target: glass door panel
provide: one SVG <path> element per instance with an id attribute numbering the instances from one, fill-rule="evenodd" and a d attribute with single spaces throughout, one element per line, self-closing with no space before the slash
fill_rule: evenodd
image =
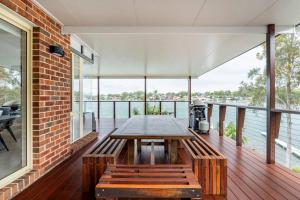
<path id="1" fill-rule="evenodd" d="M 27 144 L 27 64 L 27 32 L 20 29 L 0 19 L 0 96 L 0 180 L 21 169 L 28 165 Z"/>
<path id="2" fill-rule="evenodd" d="M 80 57 L 74 54 L 73 55 L 72 63 L 73 69 L 73 73 L 72 96 L 72 140 L 73 142 L 80 138 L 81 124 L 81 110 L 80 101 L 81 97 L 80 88 L 80 81 L 81 83 L 80 76 Z"/>

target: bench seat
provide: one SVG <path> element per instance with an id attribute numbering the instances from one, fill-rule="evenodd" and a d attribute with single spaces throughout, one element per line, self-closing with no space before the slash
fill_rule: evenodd
<path id="1" fill-rule="evenodd" d="M 94 193 L 94 189 L 96 184 L 98 183 L 99 179 L 106 169 L 107 165 L 110 164 L 116 164 L 117 159 L 125 145 L 127 141 L 126 139 L 111 139 L 108 135 L 97 144 L 95 148 L 94 148 L 87 154 L 83 156 L 82 165 L 82 171 L 83 179 L 82 177 L 83 185 L 83 192 L 86 193 Z"/>
<path id="2" fill-rule="evenodd" d="M 201 187 L 198 182 L 193 173 L 191 166 L 187 165 L 110 165 L 107 169 L 96 186 L 96 198 L 100 199 L 113 198 L 201 198 Z"/>
<path id="3" fill-rule="evenodd" d="M 190 130 L 194 135 L 194 139 L 182 139 L 181 142 L 188 155 L 191 157 L 193 169 L 194 173 L 202 187 L 203 191 L 203 194 L 214 195 L 226 195 L 227 191 L 227 158 L 223 155 L 213 147 L 198 134 L 194 131 Z"/>

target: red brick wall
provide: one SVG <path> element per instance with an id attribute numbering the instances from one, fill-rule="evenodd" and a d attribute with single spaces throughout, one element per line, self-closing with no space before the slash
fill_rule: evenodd
<path id="1" fill-rule="evenodd" d="M 33 34 L 33 73 L 32 75 L 33 89 L 33 152 L 34 158 L 33 163 L 35 168 L 48 170 L 50 168 L 66 157 L 70 151 L 70 107 L 71 101 L 70 97 L 71 77 L 71 72 L 69 38 L 68 36 L 62 36 L 60 33 L 60 27 L 47 20 L 45 25 L 35 28 Z M 48 49 L 50 44 L 58 44 L 64 47 L 66 54 L 64 58 L 60 58 L 54 55 L 50 54 Z"/>
<path id="2" fill-rule="evenodd" d="M 0 3 L 6 6 L 10 9 L 34 23 L 36 26 L 33 31 L 33 50 L 32 83 L 33 94 L 32 98 L 33 116 L 33 158 L 34 170 L 38 170 L 41 175 L 70 155 L 70 122 L 71 92 L 71 73 L 70 36 L 61 34 L 61 28 L 60 24 L 56 22 L 30 0 L 0 0 Z M 49 53 L 49 45 L 58 44 L 63 47 L 66 54 L 62 59 Z"/>

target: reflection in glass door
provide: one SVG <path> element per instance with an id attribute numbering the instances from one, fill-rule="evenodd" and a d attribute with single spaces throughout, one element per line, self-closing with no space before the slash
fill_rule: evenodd
<path id="1" fill-rule="evenodd" d="M 28 154 L 28 130 L 27 132 L 28 124 L 27 112 L 28 114 L 31 110 L 27 110 L 27 60 L 27 42 L 28 32 L 17 27 L 1 19 L 0 20 L 0 97 L 0 185 L 10 178 L 12 174 L 16 173 L 28 166 L 30 166 L 30 158 Z"/>

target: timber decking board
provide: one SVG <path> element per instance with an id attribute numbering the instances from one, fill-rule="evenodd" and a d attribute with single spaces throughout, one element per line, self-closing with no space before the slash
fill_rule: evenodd
<path id="1" fill-rule="evenodd" d="M 243 147 L 236 147 L 234 141 L 228 138 L 221 138 L 215 134 L 212 134 L 208 137 L 204 136 L 208 141 L 216 147 L 223 153 L 227 155 L 228 161 L 228 177 L 234 180 L 233 184 L 240 188 L 245 194 L 249 195 L 249 199 L 299 199 L 300 185 L 296 183 L 298 181 L 292 181 L 294 184 L 290 185 L 291 181 L 289 176 L 282 177 L 279 172 L 281 170 L 289 174 L 293 173 L 289 171 L 280 166 L 266 165 L 264 158 L 253 151 Z M 273 169 L 271 168 L 280 168 L 280 170 Z M 261 188 L 258 191 L 257 187 Z M 290 175 L 293 177 L 296 175 Z M 265 192 L 260 192 L 262 190 Z"/>
<path id="2" fill-rule="evenodd" d="M 227 200 L 245 200 L 249 199 L 256 200 L 255 197 L 267 199 L 287 199 L 291 196 L 293 200 L 299 198 L 300 186 L 300 176 L 292 172 L 280 165 L 266 165 L 265 158 L 259 155 L 252 150 L 244 147 L 236 147 L 235 141 L 228 138 L 219 137 L 217 133 L 211 133 L 210 135 L 202 137 L 206 140 L 219 151 L 227 157 L 228 172 L 227 183 Z M 82 196 L 81 183 L 82 176 L 81 171 L 82 156 L 96 147 L 96 141 L 78 152 L 37 181 L 14 198 L 16 200 L 22 200 L 26 199 L 35 200 L 44 200 L 49 199 L 53 200 L 68 199 L 77 200 L 90 198 Z M 146 158 L 141 160 L 142 163 L 149 163 L 149 155 L 150 147 L 145 145 L 141 155 Z M 158 147 L 155 152 L 161 164 L 163 160 L 163 147 Z M 224 200 L 223 197 L 209 195 L 211 196 L 204 196 L 203 200 Z M 186 152 L 179 149 L 179 153 L 183 159 Z M 106 127 L 106 130 L 112 130 L 108 127 Z M 107 134 L 102 132 L 101 136 Z M 257 195 L 253 196 L 254 192 Z"/>

